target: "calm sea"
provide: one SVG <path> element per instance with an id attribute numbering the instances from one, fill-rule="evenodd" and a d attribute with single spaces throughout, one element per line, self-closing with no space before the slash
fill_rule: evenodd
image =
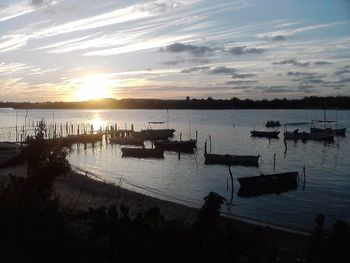
<path id="1" fill-rule="evenodd" d="M 22 126 L 26 120 L 27 126 L 41 119 L 45 119 L 49 123 L 93 124 L 96 130 L 100 127 L 117 123 L 120 128 L 128 128 L 134 123 L 135 130 L 146 129 L 149 121 L 169 121 L 169 128 L 176 128 L 175 139 L 182 133 L 182 139 L 195 138 L 195 131 L 198 131 L 198 151 L 194 154 L 183 154 L 179 157 L 176 153 L 166 152 L 164 160 L 129 159 L 121 157 L 120 146 L 105 143 L 83 146 L 73 146 L 69 158 L 72 165 L 89 171 L 106 181 L 145 194 L 195 207 L 201 206 L 203 199 L 209 192 L 214 191 L 224 196 L 227 200 L 231 200 L 231 186 L 228 168 L 220 165 L 204 165 L 204 141 L 211 137 L 211 153 L 262 155 L 259 167 L 231 166 L 234 184 L 232 205 L 225 205 L 222 210 L 234 216 L 251 218 L 259 222 L 266 222 L 300 231 L 312 231 L 313 219 L 319 212 L 325 214 L 327 226 L 331 225 L 335 219 L 350 221 L 350 111 L 327 111 L 327 119 L 337 119 L 341 127 L 347 127 L 347 137 L 337 137 L 333 143 L 307 141 L 307 143 L 287 141 L 288 152 L 284 154 L 283 134 L 279 139 L 252 138 L 249 133 L 253 129 L 264 129 L 264 123 L 271 119 L 278 120 L 284 123 L 309 122 L 314 119 L 323 119 L 323 111 L 317 110 L 168 110 L 95 110 L 24 110 L 0 109 L 0 141 L 14 140 L 14 129 L 8 127 Z M 238 177 L 251 176 L 276 172 L 297 171 L 301 174 L 304 165 L 306 169 L 305 185 L 303 176 L 297 189 L 287 192 L 248 198 L 239 197 L 237 193 L 239 189 Z M 309 130 L 310 124 L 299 126 L 286 126 L 289 129 Z M 153 125 L 152 128 L 166 128 L 167 124 Z M 276 166 L 274 171 L 273 163 L 273 155 L 276 154 Z M 282 135 L 285 128 L 280 128 Z"/>

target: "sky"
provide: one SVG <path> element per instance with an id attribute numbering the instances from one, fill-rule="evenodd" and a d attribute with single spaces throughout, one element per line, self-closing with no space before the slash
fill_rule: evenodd
<path id="1" fill-rule="evenodd" d="M 209 97 L 229 99 L 233 97 L 254 99 L 299 98 L 307 96 L 350 95 L 350 0 L 174 0 L 124 0 L 0 0 L 0 101 L 71 101 L 110 97 L 118 99 L 127 98 L 160 98 L 164 99 L 205 98 Z"/>

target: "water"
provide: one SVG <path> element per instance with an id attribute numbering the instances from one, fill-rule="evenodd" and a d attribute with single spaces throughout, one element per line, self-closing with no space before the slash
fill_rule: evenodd
<path id="1" fill-rule="evenodd" d="M 319 213 L 325 213 L 328 227 L 337 219 L 350 221 L 350 137 L 336 137 L 334 143 L 314 142 L 310 141 L 305 143 L 288 141 L 288 150 L 285 156 L 283 140 L 256 138 L 250 137 L 250 132 L 253 128 L 264 129 L 263 123 L 271 119 L 279 120 L 283 123 L 290 122 L 309 122 L 313 119 L 323 119 L 323 111 L 315 110 L 170 110 L 168 116 L 166 110 L 33 110 L 27 112 L 23 110 L 0 109 L 0 141 L 14 139 L 6 127 L 14 127 L 17 115 L 17 125 L 23 125 L 25 119 L 29 123 L 43 118 L 49 122 L 66 123 L 92 123 L 96 127 L 117 123 L 121 129 L 134 124 L 136 130 L 147 128 L 149 121 L 166 121 L 169 116 L 169 127 L 176 129 L 175 137 L 179 137 L 181 131 L 183 139 L 194 138 L 196 129 L 198 133 L 198 152 L 193 155 L 183 154 L 179 161 L 177 153 L 166 152 L 164 160 L 129 159 L 121 158 L 120 146 L 103 143 L 92 146 L 74 146 L 70 153 L 69 160 L 73 165 L 92 172 L 104 180 L 138 192 L 191 206 L 198 207 L 203 203 L 203 198 L 211 191 L 215 191 L 230 201 L 231 193 L 228 168 L 220 165 L 204 166 L 204 143 L 210 134 L 212 138 L 212 153 L 244 154 L 253 155 L 258 154 L 262 156 L 259 168 L 236 166 L 231 167 L 234 179 L 234 189 L 233 206 L 225 206 L 224 211 L 232 215 L 251 218 L 257 221 L 266 222 L 301 231 L 310 231 L 313 226 L 313 218 Z M 303 167 L 306 167 L 305 188 L 301 182 L 298 189 L 277 195 L 276 194 L 247 198 L 238 197 L 239 184 L 236 178 L 242 176 L 249 176 L 273 172 L 273 156 L 276 152 L 276 172 L 297 171 L 301 174 Z M 338 119 L 342 126 L 350 130 L 350 111 L 327 111 L 327 119 Z M 310 125 L 298 126 L 299 130 L 308 130 Z M 165 124 L 160 126 L 152 126 L 166 128 Z M 282 134 L 285 128 L 280 128 Z"/>

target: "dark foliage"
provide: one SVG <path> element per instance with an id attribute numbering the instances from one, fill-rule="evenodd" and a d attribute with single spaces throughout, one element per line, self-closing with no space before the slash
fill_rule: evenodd
<path id="1" fill-rule="evenodd" d="M 191 99 L 187 97 L 183 100 L 171 100 L 149 99 L 123 99 L 119 100 L 113 99 L 104 99 L 81 102 L 50 102 L 30 103 L 26 102 L 20 103 L 0 102 L 0 107 L 10 107 L 22 109 L 325 109 L 350 109 L 350 97 L 345 96 L 329 97 L 321 97 L 311 96 L 300 99 L 289 99 L 285 98 L 281 99 L 263 100 L 237 99 L 239 98 L 225 99 L 214 99 L 210 97 L 206 99 Z"/>
<path id="2" fill-rule="evenodd" d="M 310 241 L 308 252 L 308 261 L 311 262 L 325 263 L 332 262 L 349 262 L 350 258 L 349 254 L 350 248 L 350 228 L 348 224 L 344 221 L 338 220 L 333 224 L 332 230 L 330 234 L 326 235 L 323 227 L 325 220 L 324 215 L 320 214 L 315 219 L 316 226 L 312 235 Z"/>

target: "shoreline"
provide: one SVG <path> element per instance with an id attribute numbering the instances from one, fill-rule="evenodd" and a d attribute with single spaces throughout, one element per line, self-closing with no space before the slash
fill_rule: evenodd
<path id="1" fill-rule="evenodd" d="M 178 202 L 176 202 L 176 198 L 167 198 L 163 199 L 163 198 L 142 193 L 111 183 L 105 181 L 99 177 L 95 174 L 84 170 L 78 167 L 73 167 L 73 171 L 81 176 L 85 176 L 92 180 L 101 182 L 112 187 L 120 188 L 122 191 L 126 191 L 134 193 L 136 195 L 142 196 L 147 199 L 148 198 L 156 199 L 162 202 L 167 202 L 171 205 L 175 205 L 180 206 L 187 209 L 193 209 L 197 212 L 199 209 L 199 207 L 192 206 L 189 204 L 185 204 Z M 226 212 L 221 212 L 221 216 L 226 218 L 230 220 L 234 220 L 242 222 L 247 224 L 251 224 L 258 227 L 264 227 L 295 234 L 306 236 L 310 236 L 311 233 L 295 229 L 293 229 L 276 224 L 244 216 L 233 214 Z"/>
<path id="2" fill-rule="evenodd" d="M 196 220 L 199 209 L 153 197 L 123 188 L 119 186 L 108 183 L 90 174 L 71 171 L 70 173 L 56 178 L 54 184 L 54 191 L 59 197 L 60 202 L 63 208 L 71 215 L 78 215 L 87 211 L 91 208 L 108 207 L 114 204 L 118 205 L 125 204 L 130 208 L 130 216 L 133 217 L 140 211 L 146 211 L 151 208 L 158 207 L 166 220 L 179 220 L 189 225 Z M 258 232 L 269 242 L 273 242 L 282 253 L 294 257 L 301 254 L 309 239 L 309 235 L 299 232 L 291 231 L 287 229 L 280 228 L 265 224 L 257 224 L 252 221 L 242 220 L 242 218 L 238 218 L 222 216 L 221 220 L 222 224 L 232 222 L 236 230 L 246 234 Z M 12 174 L 18 176 L 26 176 L 25 164 L 15 166 L 6 168 L 6 170 L 0 169 L 1 181 L 7 180 L 5 175 Z"/>
<path id="3" fill-rule="evenodd" d="M 139 210 L 145 211 L 153 207 L 158 207 L 164 217 L 168 220 L 180 220 L 187 224 L 192 224 L 195 220 L 199 209 L 139 193 L 106 182 L 94 176 L 73 171 L 65 176 L 58 177 L 54 185 L 55 189 L 59 195 L 62 204 L 74 213 L 86 211 L 90 208 L 107 207 L 113 204 L 121 205 L 126 204 L 130 209 L 130 215 L 135 216 Z M 303 250 L 309 238 L 309 234 L 267 224 L 245 220 L 235 217 L 226 217 L 224 214 L 221 219 L 222 223 L 228 222 L 232 222 L 236 229 L 244 233 L 260 232 L 267 240 L 277 245 L 279 250 L 294 254 Z"/>

